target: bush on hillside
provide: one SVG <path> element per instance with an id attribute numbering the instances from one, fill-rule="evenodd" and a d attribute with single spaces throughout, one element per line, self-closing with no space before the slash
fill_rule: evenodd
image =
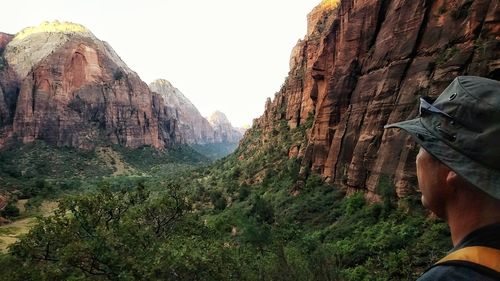
<path id="1" fill-rule="evenodd" d="M 14 204 L 10 203 L 8 204 L 7 204 L 5 208 L 0 212 L 0 216 L 5 217 L 10 219 L 14 218 L 19 217 L 20 213 L 20 210 Z"/>

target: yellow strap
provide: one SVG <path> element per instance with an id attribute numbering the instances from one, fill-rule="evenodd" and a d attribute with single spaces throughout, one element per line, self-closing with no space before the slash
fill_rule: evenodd
<path id="1" fill-rule="evenodd" d="M 495 271 L 500 272 L 500 250 L 488 247 L 475 246 L 468 247 L 462 248 L 451 253 L 436 263 L 437 264 L 443 263 L 449 261 L 466 261 L 481 265 L 491 269 Z"/>

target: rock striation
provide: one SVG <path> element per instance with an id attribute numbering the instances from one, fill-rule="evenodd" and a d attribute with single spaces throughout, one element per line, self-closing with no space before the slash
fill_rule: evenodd
<path id="1" fill-rule="evenodd" d="M 16 139 L 26 143 L 40 138 L 53 145 L 90 149 L 101 143 L 111 143 L 133 148 L 144 146 L 151 146 L 159 149 L 168 148 L 179 141 L 175 112 L 166 107 L 162 97 L 151 92 L 146 84 L 127 66 L 107 43 L 98 39 L 83 26 L 70 23 L 46 22 L 37 27 L 28 28 L 11 37 L 0 35 L 0 47 L 8 40 L 3 50 L 2 57 L 7 67 L 0 71 L 0 98 L 3 93 L 4 104 L 0 106 L 1 140 Z"/>
<path id="2" fill-rule="evenodd" d="M 412 118 L 417 115 L 419 96 L 435 97 L 458 75 L 478 75 L 500 80 L 500 2 L 495 0 L 404 1 L 400 0 L 343 0 L 339 1 L 324 1 L 308 15 L 308 33 L 292 51 L 289 75 L 281 89 L 272 100 L 268 100 L 264 114 L 255 121 L 251 130 L 265 132 L 258 142 L 266 138 L 265 134 L 270 134 L 280 121 L 286 122 L 290 130 L 302 126 L 312 119 L 312 124 L 303 143 L 289 147 L 289 157 L 299 157 L 301 164 L 301 178 L 305 178 L 312 172 L 319 173 L 325 180 L 345 188 L 348 193 L 360 190 L 365 191 L 369 199 L 378 200 L 379 188 L 386 183 L 394 183 L 398 197 L 404 197 L 416 191 L 414 156 L 417 149 L 415 143 L 406 135 L 393 130 L 384 132 L 383 126 L 388 123 Z M 257 143 L 250 147 L 259 147 Z"/>

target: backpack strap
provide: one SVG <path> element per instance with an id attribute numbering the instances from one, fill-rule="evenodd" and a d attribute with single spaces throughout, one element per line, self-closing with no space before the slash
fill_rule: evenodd
<path id="1" fill-rule="evenodd" d="M 445 257 L 437 262 L 435 266 L 443 264 L 467 262 L 482 266 L 498 273 L 500 273 L 500 250 L 495 248 L 480 246 L 473 246 L 469 247 L 465 247 L 455 251 L 449 254 Z"/>

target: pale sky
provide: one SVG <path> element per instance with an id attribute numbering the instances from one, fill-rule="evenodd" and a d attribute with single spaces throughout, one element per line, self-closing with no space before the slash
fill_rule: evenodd
<path id="1" fill-rule="evenodd" d="M 42 22 L 55 20 L 79 23 L 87 27 L 100 39 L 109 43 L 129 67 L 136 72 L 148 84 L 158 78 L 167 79 L 190 99 L 203 115 L 207 116 L 217 109 L 225 113 L 234 126 L 250 125 L 253 119 L 259 117 L 263 113 L 266 97 L 274 97 L 288 73 L 290 53 L 295 44 L 306 35 L 307 15 L 321 0 L 189 0 L 81 0 L 15 0 L 2 3 L 2 15 L 0 19 L 0 31 L 13 34 L 25 27 L 38 25 Z"/>

